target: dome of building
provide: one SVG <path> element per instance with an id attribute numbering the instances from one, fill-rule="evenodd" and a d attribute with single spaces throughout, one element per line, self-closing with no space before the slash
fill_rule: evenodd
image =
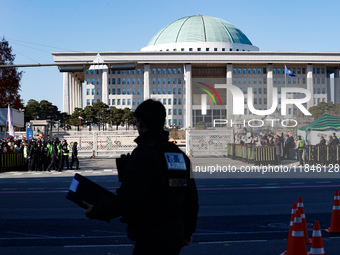
<path id="1" fill-rule="evenodd" d="M 196 15 L 194 16 L 190 16 L 179 19 L 162 28 L 159 32 L 155 34 L 146 47 L 143 48 L 142 51 L 235 51 L 248 51 L 253 50 L 258 51 L 259 49 L 251 43 L 247 36 L 242 31 L 226 21 L 221 19 L 209 16 Z"/>

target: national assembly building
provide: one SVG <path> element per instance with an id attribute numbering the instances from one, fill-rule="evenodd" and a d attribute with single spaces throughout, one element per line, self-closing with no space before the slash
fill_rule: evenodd
<path id="1" fill-rule="evenodd" d="M 213 126 L 214 119 L 227 119 L 236 118 L 251 119 L 255 116 L 249 108 L 249 102 L 256 110 L 268 110 L 277 96 L 277 110 L 281 111 L 281 91 L 286 91 L 290 88 L 303 88 L 310 92 L 311 98 L 302 105 L 307 109 L 321 102 L 332 101 L 336 104 L 340 102 L 339 72 L 340 68 L 340 52 L 286 52 L 276 51 L 272 52 L 260 51 L 241 30 L 224 20 L 208 16 L 197 15 L 181 18 L 167 25 L 154 35 L 146 46 L 139 51 L 111 52 L 53 52 L 54 61 L 63 73 L 63 111 L 71 115 L 76 107 L 82 108 L 100 101 L 111 107 L 136 109 L 141 102 L 150 98 L 160 101 L 165 107 L 167 112 L 166 126 L 178 126 L 186 128 L 192 128 L 202 121 L 208 126 Z M 231 92 L 222 86 L 224 84 L 231 84 L 238 87 L 245 97 L 235 103 Z M 297 106 L 287 104 L 285 118 L 292 118 L 301 112 Z M 302 93 L 291 92 L 286 94 L 286 98 L 304 98 Z M 253 95 L 250 103 L 247 96 L 249 92 Z M 233 114 L 236 107 L 239 112 L 237 116 Z"/>

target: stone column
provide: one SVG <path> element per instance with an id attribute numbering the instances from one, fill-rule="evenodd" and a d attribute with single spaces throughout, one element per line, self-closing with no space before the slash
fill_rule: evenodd
<path id="1" fill-rule="evenodd" d="M 79 87 L 80 91 L 80 108 L 83 108 L 83 93 L 82 86 L 82 82 L 79 82 L 80 88 Z"/>
<path id="2" fill-rule="evenodd" d="M 78 91 L 79 81 L 77 77 L 75 79 L 74 89 L 75 91 L 75 103 L 74 108 L 78 108 L 79 106 L 78 107 L 79 103 L 79 99 L 78 97 L 79 89 Z"/>
<path id="3" fill-rule="evenodd" d="M 184 72 L 185 90 L 186 88 L 185 97 L 186 101 L 185 105 L 186 107 L 185 128 L 192 128 L 192 79 L 191 64 L 185 64 L 184 67 Z"/>
<path id="4" fill-rule="evenodd" d="M 74 93 L 74 75 L 72 72 L 70 75 L 70 81 L 71 79 L 70 86 L 70 114 L 72 114 L 74 110 L 74 100 L 75 102 Z"/>
<path id="5" fill-rule="evenodd" d="M 69 105 L 70 99 L 70 79 L 69 74 L 68 72 L 64 72 L 63 75 L 63 112 L 70 114 L 70 103 Z"/>
<path id="6" fill-rule="evenodd" d="M 340 103 L 340 86 L 339 71 L 340 69 L 338 68 L 337 67 L 334 71 L 334 104 L 336 104 Z"/>
<path id="7" fill-rule="evenodd" d="M 267 109 L 270 109 L 272 107 L 273 99 L 272 97 L 273 93 L 273 66 L 272 64 L 268 64 L 267 69 Z M 281 107 L 280 105 L 279 107 Z"/>
<path id="8" fill-rule="evenodd" d="M 307 102 L 307 110 L 314 105 L 314 90 L 313 72 L 313 66 L 312 64 L 308 64 L 307 67 L 307 91 L 308 89 L 311 94 L 311 98 L 310 101 Z"/>
<path id="9" fill-rule="evenodd" d="M 228 90 L 226 91 L 227 107 L 227 115 L 228 125 L 230 128 L 231 122 L 230 120 L 233 118 L 233 98 L 232 93 Z M 233 65 L 231 64 L 227 64 L 226 77 L 226 81 L 227 85 L 234 85 L 232 84 L 233 78 Z"/>
<path id="10" fill-rule="evenodd" d="M 108 69 L 103 69 L 102 72 L 102 80 L 101 84 L 102 84 L 101 88 L 102 92 L 102 102 L 108 105 Z"/>
<path id="11" fill-rule="evenodd" d="M 331 73 L 327 72 L 326 80 L 326 84 L 327 88 L 326 87 L 327 99 L 326 97 L 327 102 L 330 101 L 332 101 L 331 96 L 332 93 L 331 88 L 330 78 L 330 74 Z"/>
<path id="12" fill-rule="evenodd" d="M 144 101 L 150 98 L 150 66 L 149 64 L 145 64 L 144 67 Z"/>

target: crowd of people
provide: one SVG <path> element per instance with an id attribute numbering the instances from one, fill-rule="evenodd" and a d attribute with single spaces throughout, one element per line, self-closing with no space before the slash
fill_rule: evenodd
<path id="1" fill-rule="evenodd" d="M 303 165 L 303 151 L 306 144 L 305 140 L 299 135 L 294 139 L 293 136 L 287 135 L 283 135 L 275 134 L 277 135 L 270 134 L 262 137 L 248 137 L 240 135 L 236 135 L 236 143 L 243 145 L 252 146 L 275 146 L 275 151 L 277 163 L 281 165 L 281 159 L 283 154 L 283 159 L 290 159 L 290 150 L 295 147 L 296 151 L 296 155 L 299 161 L 300 165 Z M 328 136 L 328 142 L 322 135 L 320 138 L 320 142 L 315 145 L 322 146 L 333 146 L 340 145 L 340 141 L 338 137 L 337 139 L 336 133 L 332 133 L 334 134 Z"/>
<path id="2" fill-rule="evenodd" d="M 31 171 L 48 171 L 55 170 L 61 172 L 64 168 L 65 164 L 67 170 L 73 170 L 74 162 L 76 166 L 75 170 L 80 170 L 79 166 L 78 153 L 77 142 L 74 142 L 72 147 L 68 144 L 66 140 L 61 141 L 57 138 L 50 140 L 45 141 L 39 138 L 35 140 L 15 140 L 11 137 L 1 141 L 0 153 L 22 152 L 24 156 L 26 170 Z M 69 156 L 71 156 L 71 163 L 69 163 Z"/>

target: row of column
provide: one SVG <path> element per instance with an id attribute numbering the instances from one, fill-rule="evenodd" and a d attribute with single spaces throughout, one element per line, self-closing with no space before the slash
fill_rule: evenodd
<path id="1" fill-rule="evenodd" d="M 63 111 L 72 114 L 75 107 L 82 108 L 83 103 L 82 100 L 82 85 L 79 79 L 72 73 L 65 73 L 63 75 Z M 185 101 L 185 117 L 184 126 L 188 128 L 192 127 L 192 69 L 191 64 L 184 64 Z M 271 107 L 273 100 L 272 96 L 273 90 L 273 65 L 268 63 L 267 70 L 267 109 Z M 307 109 L 313 106 L 314 85 L 313 82 L 313 64 L 307 64 L 307 85 L 306 87 L 312 95 L 311 99 L 307 103 Z M 102 102 L 108 104 L 109 95 L 108 94 L 108 69 L 102 69 Z M 150 86 L 149 82 L 150 74 L 150 64 L 144 64 L 144 100 L 149 99 L 150 97 Z M 339 69 L 335 69 L 334 74 L 334 104 L 340 103 L 340 88 Z M 231 92 L 228 89 L 227 94 L 227 118 L 231 120 L 233 113 L 233 101 Z M 232 84 L 233 78 L 233 64 L 227 64 L 226 80 L 227 84 Z M 327 80 L 327 96 L 329 102 L 330 100 L 330 83 L 328 78 Z"/>
<path id="2" fill-rule="evenodd" d="M 65 112 L 69 114 L 73 113 L 75 108 L 82 108 L 83 104 L 82 85 L 81 81 L 76 77 L 74 73 L 64 72 L 63 75 L 63 112 Z"/>

